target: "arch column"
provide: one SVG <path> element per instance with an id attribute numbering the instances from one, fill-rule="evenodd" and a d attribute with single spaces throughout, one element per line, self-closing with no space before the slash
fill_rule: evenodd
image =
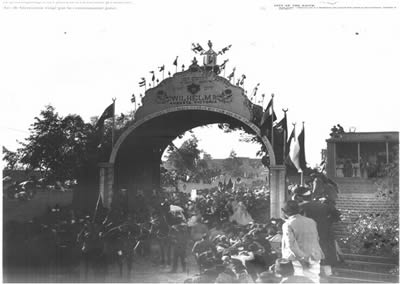
<path id="1" fill-rule="evenodd" d="M 286 201 L 285 186 L 285 182 L 286 169 L 284 165 L 275 165 L 270 167 L 270 218 L 281 218 L 281 209 Z"/>
<path id="2" fill-rule="evenodd" d="M 112 163 L 103 162 L 98 164 L 99 170 L 99 191 L 102 197 L 103 198 L 104 198 L 103 202 L 103 206 L 107 208 L 111 207 L 112 198 L 113 194 L 114 174 L 114 164 Z"/>

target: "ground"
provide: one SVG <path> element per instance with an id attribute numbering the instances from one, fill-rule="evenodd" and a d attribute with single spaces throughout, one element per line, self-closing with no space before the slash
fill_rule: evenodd
<path id="1" fill-rule="evenodd" d="M 171 267 L 169 266 L 161 266 L 156 264 L 149 259 L 139 257 L 135 259 L 133 266 L 133 270 L 130 278 L 127 277 L 126 271 L 124 271 L 124 277 L 120 277 L 118 268 L 115 264 L 110 268 L 104 280 L 105 281 L 100 281 L 96 276 L 93 270 L 89 271 L 88 277 L 87 281 L 84 277 L 84 273 L 83 264 L 69 271 L 41 271 L 32 272 L 22 271 L 14 271 L 11 277 L 4 272 L 3 279 L 4 282 L 25 282 L 48 283 L 67 283 L 86 282 L 90 283 L 97 282 L 113 283 L 117 282 L 144 283 L 183 283 L 185 279 L 191 277 L 198 272 L 197 266 L 192 255 L 190 255 L 187 260 L 188 263 L 186 272 L 182 272 L 181 266 L 178 266 L 178 273 L 170 273 Z"/>

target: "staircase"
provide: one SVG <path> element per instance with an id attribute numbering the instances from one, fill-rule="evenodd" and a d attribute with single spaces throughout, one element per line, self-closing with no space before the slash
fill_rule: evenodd
<path id="1" fill-rule="evenodd" d="M 341 222 L 334 224 L 334 232 L 338 240 L 349 235 L 348 225 L 355 221 L 360 215 L 383 212 L 389 212 L 396 215 L 399 215 L 399 204 L 375 198 L 376 188 L 372 181 L 360 179 L 348 178 L 339 178 L 335 180 L 339 186 L 340 192 L 336 207 L 343 213 L 347 211 L 348 219 Z M 351 254 L 347 247 L 341 247 L 344 253 L 344 263 L 340 264 L 335 270 L 335 275 L 330 277 L 329 281 L 336 283 L 399 283 L 399 275 L 394 275 L 389 272 L 398 266 L 400 260 L 392 258 L 364 255 Z"/>
<path id="2" fill-rule="evenodd" d="M 347 236 L 349 232 L 347 228 L 350 223 L 355 221 L 358 217 L 360 215 L 383 212 L 389 213 L 393 214 L 398 215 L 399 211 L 399 207 L 398 203 L 389 202 L 385 200 L 377 199 L 374 194 L 347 193 L 339 194 L 339 198 L 337 201 L 336 207 L 343 213 L 347 211 L 350 218 L 349 218 L 338 223 L 334 224 L 334 229 L 336 240 Z"/>
<path id="3" fill-rule="evenodd" d="M 399 274 L 395 275 L 389 272 L 398 266 L 398 259 L 384 257 L 350 254 L 343 254 L 345 260 L 346 261 L 334 269 L 335 275 L 329 277 L 329 282 L 340 283 L 399 283 Z"/>
<path id="4" fill-rule="evenodd" d="M 364 193 L 372 194 L 376 192 L 376 187 L 373 181 L 368 179 L 356 178 L 337 178 L 337 177 L 333 179 L 338 185 L 340 192 L 340 194 L 359 193 Z"/>

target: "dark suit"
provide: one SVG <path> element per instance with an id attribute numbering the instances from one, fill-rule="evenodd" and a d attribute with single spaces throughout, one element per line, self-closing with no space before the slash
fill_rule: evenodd
<path id="1" fill-rule="evenodd" d="M 331 211 L 331 207 L 324 203 L 317 201 L 310 201 L 299 204 L 303 215 L 314 220 L 317 224 L 317 229 L 319 237 L 319 241 L 321 248 L 325 254 L 325 258 L 321 264 L 324 265 L 335 265 L 337 261 L 336 254 L 336 250 L 334 240 L 334 236 L 332 228 Z"/>

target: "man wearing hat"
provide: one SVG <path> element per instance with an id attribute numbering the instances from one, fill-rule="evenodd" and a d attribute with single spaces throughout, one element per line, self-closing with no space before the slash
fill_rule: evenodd
<path id="1" fill-rule="evenodd" d="M 203 233 L 202 238 L 201 240 L 196 241 L 192 249 L 192 253 L 193 253 L 198 264 L 200 272 L 204 271 L 204 266 L 208 259 L 213 258 L 216 254 L 217 256 L 217 251 L 215 246 L 212 242 L 208 240 L 208 236 L 207 233 Z"/>
<path id="2" fill-rule="evenodd" d="M 293 200 L 289 200 L 282 209 L 287 219 L 282 228 L 283 229 L 282 244 L 282 257 L 292 262 L 294 270 L 294 275 L 305 276 L 311 279 L 315 283 L 319 283 L 320 265 L 320 261 L 325 257 L 319 244 L 319 239 L 316 222 L 309 218 L 303 216 L 299 214 L 300 210 L 298 203 Z"/>
<path id="3" fill-rule="evenodd" d="M 321 266 L 324 276 L 328 276 L 332 275 L 332 270 L 331 266 L 337 265 L 337 255 L 336 251 L 334 233 L 332 227 L 334 219 L 332 218 L 337 210 L 333 207 L 325 203 L 318 200 L 311 200 L 311 196 L 300 192 L 299 197 L 301 201 L 299 205 L 304 216 L 313 219 L 317 225 L 317 229 L 319 237 L 319 243 L 325 255 L 325 259 L 321 262 Z"/>
<path id="4" fill-rule="evenodd" d="M 270 267 L 270 271 L 274 273 L 276 278 L 281 278 L 281 281 L 278 283 L 314 283 L 308 277 L 302 276 L 298 276 L 294 275 L 294 271 L 293 264 L 288 260 L 280 258 L 276 260 L 275 264 Z"/>

